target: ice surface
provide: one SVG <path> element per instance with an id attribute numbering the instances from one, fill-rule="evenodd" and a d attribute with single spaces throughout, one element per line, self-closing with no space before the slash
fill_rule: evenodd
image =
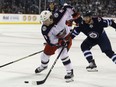
<path id="1" fill-rule="evenodd" d="M 60 58 L 57 62 L 50 75 L 46 81 L 43 85 L 36 86 L 29 84 L 25 84 L 24 81 L 27 80 L 31 81 L 42 80 L 44 79 L 54 61 L 57 56 L 57 53 L 50 58 L 50 61 L 48 69 L 38 75 L 34 74 L 34 70 L 39 66 L 40 62 L 40 54 L 38 54 L 36 55 L 20 61 L 4 67 L 0 68 L 0 87 L 116 87 L 116 66 L 105 54 L 101 53 L 100 48 L 97 46 L 96 45 L 93 49 L 92 47 L 92 52 L 96 61 L 97 66 L 99 71 L 97 72 L 87 72 L 85 68 L 88 64 L 83 55 L 80 49 L 80 45 L 83 40 L 84 40 L 85 36 L 82 34 L 78 35 L 73 41 L 73 43 L 72 47 L 69 52 L 70 57 L 74 68 L 74 82 L 68 83 L 66 83 L 64 79 L 64 75 L 66 74 L 64 66 L 62 64 Z M 42 31 L 40 29 L 41 25 L 0 25 L 0 65 L 13 61 L 39 51 L 43 50 L 44 46 L 43 47 L 44 40 L 40 32 Z M 109 27 L 106 30 L 111 42 L 113 50 L 116 52 L 116 32 L 113 28 Z"/>

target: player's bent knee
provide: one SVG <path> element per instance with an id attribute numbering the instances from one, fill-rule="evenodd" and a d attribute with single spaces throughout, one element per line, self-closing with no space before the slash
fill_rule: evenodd
<path id="1" fill-rule="evenodd" d="M 84 51 L 88 49 L 86 45 L 82 44 L 81 45 L 81 51 Z"/>

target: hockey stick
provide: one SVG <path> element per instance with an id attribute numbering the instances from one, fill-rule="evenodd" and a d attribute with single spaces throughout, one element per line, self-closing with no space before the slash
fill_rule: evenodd
<path id="1" fill-rule="evenodd" d="M 21 58 L 11 62 L 5 64 L 0 66 L 1 69 L 3 67 L 11 64 L 19 61 L 27 58 L 35 55 L 39 53 L 43 52 L 43 49 L 42 51 L 36 52 L 27 56 Z"/>
<path id="2" fill-rule="evenodd" d="M 66 46 L 66 42 L 65 44 L 61 50 L 59 54 L 55 60 L 49 71 L 44 79 L 40 81 L 32 81 L 32 84 L 37 85 L 39 85 L 44 84 L 51 72 L 55 65 L 61 54 Z M 25 83 L 29 83 L 29 81 L 25 81 Z"/>

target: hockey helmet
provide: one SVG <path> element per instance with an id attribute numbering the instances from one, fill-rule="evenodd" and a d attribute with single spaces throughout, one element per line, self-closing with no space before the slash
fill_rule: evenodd
<path id="1" fill-rule="evenodd" d="M 83 13 L 83 17 L 90 16 L 92 16 L 92 11 L 88 10 L 84 12 Z"/>
<path id="2" fill-rule="evenodd" d="M 46 21 L 48 19 L 52 16 L 52 13 L 50 11 L 46 10 L 45 10 L 41 12 L 40 17 L 41 22 L 42 21 Z"/>
<path id="3" fill-rule="evenodd" d="M 66 3 L 65 2 L 63 6 L 67 6 L 69 4 Z"/>

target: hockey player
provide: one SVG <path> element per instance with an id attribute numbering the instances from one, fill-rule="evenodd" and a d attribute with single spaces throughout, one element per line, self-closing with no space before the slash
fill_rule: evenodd
<path id="1" fill-rule="evenodd" d="M 50 56 L 54 54 L 57 49 L 59 53 L 66 42 L 66 44 L 67 44 L 62 53 L 61 54 L 60 59 L 61 57 L 62 62 L 66 69 L 67 74 L 65 75 L 64 80 L 65 78 L 67 82 L 72 81 L 73 81 L 73 75 L 74 77 L 73 71 L 72 64 L 71 66 L 71 61 L 69 57 L 68 52 L 72 44 L 72 40 L 70 36 L 70 29 L 68 29 L 68 27 L 65 22 L 68 18 L 69 17 L 74 13 L 73 8 L 69 6 L 64 6 L 64 7 L 53 14 L 49 11 L 45 10 L 47 11 L 42 11 L 40 15 L 40 20 L 41 20 L 43 24 L 41 30 L 43 36 L 46 41 L 47 44 L 45 46 L 44 51 L 41 55 L 41 64 L 35 71 L 35 73 L 39 73 L 46 69 L 47 69 L 49 61 Z"/>
<path id="2" fill-rule="evenodd" d="M 104 29 L 106 27 L 110 26 L 116 29 L 116 23 L 112 20 L 108 19 L 104 19 L 100 17 L 92 17 L 92 12 L 90 11 L 85 11 L 87 12 L 83 13 L 83 18 L 81 17 L 76 20 L 75 20 L 78 25 L 77 28 L 76 26 L 72 32 L 71 37 L 74 38 L 77 34 L 78 36 L 80 32 L 84 33 L 87 37 L 82 43 L 81 45 L 81 49 L 83 53 L 89 64 L 90 65 L 86 67 L 86 69 L 92 71 L 96 70 L 98 69 L 94 69 L 97 68 L 97 66 L 94 59 L 93 58 L 91 51 L 90 51 L 93 46 L 98 45 L 99 45 L 99 46 L 101 49 L 103 53 L 105 53 L 116 65 L 116 55 L 112 49 L 109 39 Z"/>

